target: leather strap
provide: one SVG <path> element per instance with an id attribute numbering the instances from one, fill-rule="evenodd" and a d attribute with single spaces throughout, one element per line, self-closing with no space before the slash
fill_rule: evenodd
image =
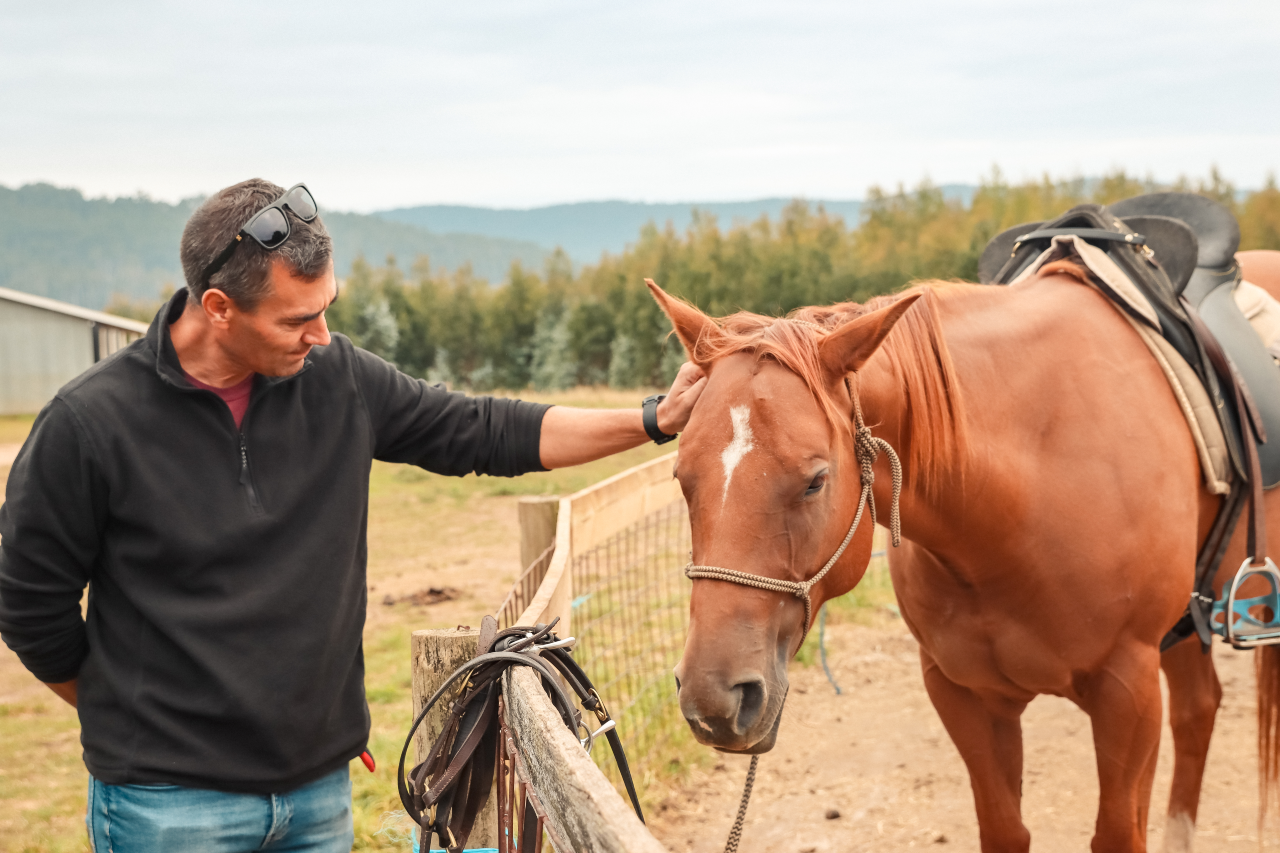
<path id="1" fill-rule="evenodd" d="M 666 395 L 660 394 L 645 398 L 642 403 L 642 422 L 646 433 L 655 444 L 662 445 L 675 439 L 677 435 L 664 433 L 658 426 L 656 410 L 659 404 L 665 399 Z"/>
<path id="2" fill-rule="evenodd" d="M 1250 494 L 1250 506 L 1247 551 L 1254 565 L 1261 565 L 1265 559 L 1267 550 L 1262 479 L 1256 442 L 1266 442 L 1265 433 L 1261 428 L 1261 420 L 1246 391 L 1241 390 L 1243 385 L 1234 367 L 1216 339 L 1195 310 L 1185 298 L 1180 298 L 1192 328 L 1222 381 L 1230 386 L 1241 426 L 1243 450 L 1248 471 Z"/>
<path id="3" fill-rule="evenodd" d="M 1144 235 L 1133 233 L 1122 233 L 1117 231 L 1094 228 L 1047 228 L 1038 230 L 1019 236 L 1015 245 L 1014 252 L 1021 243 L 1041 239 L 1050 239 L 1056 236 L 1073 235 L 1089 241 L 1117 242 L 1135 245 L 1146 245 L 1146 239 Z"/>
<path id="4" fill-rule="evenodd" d="M 498 701 L 501 694 L 500 677 L 513 666 L 528 666 L 538 671 L 542 683 L 563 721 L 576 735 L 583 721 L 561 681 L 568 685 L 583 706 L 603 724 L 612 719 L 591 682 L 567 648 L 545 648 L 559 639 L 550 631 L 555 623 L 497 631 L 497 621 L 487 615 L 482 623 L 477 656 L 454 672 L 428 701 L 412 724 L 400 757 L 396 786 L 407 813 L 422 829 L 423 846 L 429 846 L 434 835 L 450 852 L 463 849 L 491 789 L 498 755 Z M 460 681 L 463 686 L 444 721 L 443 730 L 425 759 L 405 774 L 405 764 L 409 743 L 429 711 Z M 616 762 L 639 819 L 644 820 L 627 760 L 615 728 L 606 733 Z"/>

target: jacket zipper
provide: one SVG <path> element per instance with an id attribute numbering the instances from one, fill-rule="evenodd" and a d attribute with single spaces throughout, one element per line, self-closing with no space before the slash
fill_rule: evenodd
<path id="1" fill-rule="evenodd" d="M 239 446 L 241 463 L 240 484 L 244 486 L 251 510 L 255 513 L 261 513 L 262 509 L 253 484 L 248 465 L 246 440 L 243 431 L 239 436 L 240 441 Z"/>

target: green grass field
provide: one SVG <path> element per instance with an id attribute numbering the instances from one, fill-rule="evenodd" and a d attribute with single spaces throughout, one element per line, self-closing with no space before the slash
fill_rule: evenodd
<path id="1" fill-rule="evenodd" d="M 518 572 L 519 531 L 515 521 L 517 495 L 569 494 L 673 449 L 650 444 L 591 464 L 516 478 L 443 477 L 406 466 L 375 463 L 371 477 L 369 515 L 369 615 L 365 632 L 366 690 L 372 717 L 370 748 L 379 765 L 372 775 L 358 761 L 351 763 L 357 850 L 408 850 L 394 779 L 396 761 L 411 719 L 409 636 L 412 630 L 478 623 L 481 616 L 494 610 Z M 9 651 L 0 646 L 0 853 L 57 853 L 88 850 L 83 825 L 86 772 L 80 759 L 76 712 L 33 681 Z M 868 610 L 892 605 L 892 591 L 885 571 L 877 569 L 852 593 L 828 606 L 831 620 L 861 619 Z M 559 395 L 526 395 L 526 399 L 588 407 L 632 407 L 643 393 L 579 388 Z M 430 607 L 381 604 L 382 594 L 444 585 L 460 590 L 457 600 Z M 32 417 L 0 418 L 0 445 L 21 442 L 29 431 Z M 801 665 L 812 665 L 816 659 L 816 630 L 799 653 Z M 668 782 L 678 784 L 681 767 L 674 762 Z M 0 484 L 9 470 L 0 465 Z"/>

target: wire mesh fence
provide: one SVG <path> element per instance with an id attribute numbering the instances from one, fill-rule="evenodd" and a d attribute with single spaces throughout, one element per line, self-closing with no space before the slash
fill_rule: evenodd
<path id="1" fill-rule="evenodd" d="M 524 569 L 495 614 L 501 628 L 505 629 L 517 624 L 517 620 L 532 600 L 547 573 L 555 548 L 554 543 L 545 549 L 537 559 Z"/>
<path id="2" fill-rule="evenodd" d="M 687 506 L 680 499 L 634 522 L 572 560 L 572 630 L 578 641 L 574 655 L 593 680 L 615 719 L 641 793 L 670 758 L 673 737 L 688 730 L 679 712 L 673 670 L 681 654 L 688 625 L 690 585 L 682 574 L 691 548 Z M 595 751 L 596 762 L 616 786 L 622 783 L 609 750 Z"/>

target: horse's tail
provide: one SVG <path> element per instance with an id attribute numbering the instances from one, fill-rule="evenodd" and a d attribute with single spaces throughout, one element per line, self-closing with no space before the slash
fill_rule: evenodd
<path id="1" fill-rule="evenodd" d="M 1255 663 L 1257 690 L 1260 798 L 1259 811 L 1259 831 L 1263 829 L 1268 808 L 1275 801 L 1280 803 L 1280 645 L 1262 646 L 1255 650 Z"/>

